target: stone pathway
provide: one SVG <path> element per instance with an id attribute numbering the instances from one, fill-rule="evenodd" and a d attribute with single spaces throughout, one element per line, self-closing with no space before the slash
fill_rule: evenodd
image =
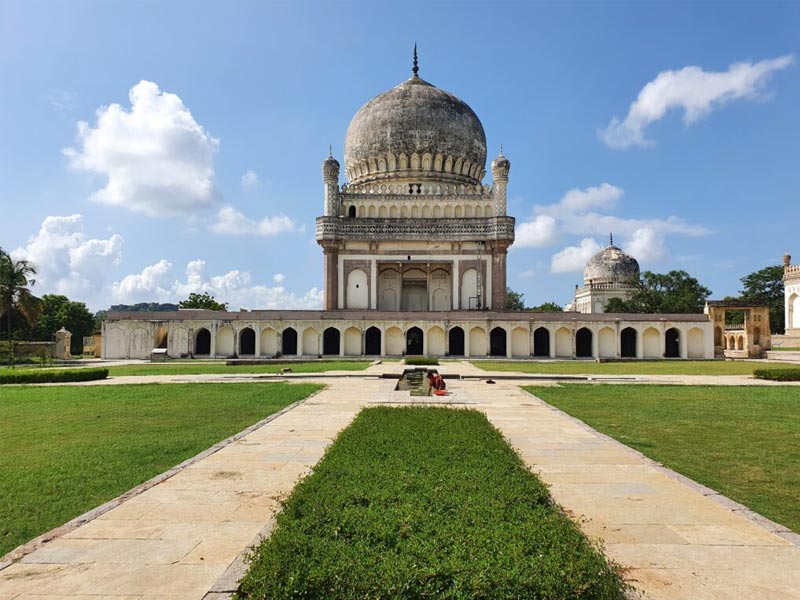
<path id="1" fill-rule="evenodd" d="M 326 378 L 327 389 L 253 432 L 97 518 L 50 542 L 0 572 L 0 600 L 91 599 L 211 599 L 228 597 L 243 569 L 240 554 L 269 531 L 280 498 L 319 460 L 328 444 L 364 405 L 411 402 L 407 393 L 393 391 L 395 380 L 375 378 L 383 372 L 400 372 L 402 365 L 389 362 L 348 378 Z M 742 515 L 735 505 L 728 506 L 709 496 L 709 491 L 681 480 L 636 453 L 594 431 L 521 390 L 522 381 L 498 380 L 494 386 L 478 380 L 449 380 L 447 403 L 483 410 L 520 453 L 526 463 L 550 485 L 554 499 L 579 521 L 586 534 L 604 539 L 607 555 L 625 568 L 628 579 L 651 600 L 716 599 L 800 599 L 800 548 L 789 541 Z M 488 375 L 467 363 L 452 363 L 441 370 L 467 376 Z"/>

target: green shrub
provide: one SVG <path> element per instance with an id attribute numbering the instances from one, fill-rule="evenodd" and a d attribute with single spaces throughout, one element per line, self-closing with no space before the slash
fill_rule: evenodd
<path id="1" fill-rule="evenodd" d="M 432 365 L 439 365 L 438 359 L 431 357 L 405 357 L 405 365 L 421 366 Z"/>
<path id="2" fill-rule="evenodd" d="M 274 532 L 253 552 L 249 573 L 243 578 L 237 598 L 256 599 L 323 598 L 330 600 L 413 598 L 492 600 L 531 598 L 599 600 L 621 600 L 623 584 L 615 571 L 569 519 L 554 506 L 545 487 L 482 414 L 476 411 L 410 407 L 396 408 L 380 407 L 364 409 L 332 444 L 311 475 L 297 485 L 278 516 Z"/>
<path id="3" fill-rule="evenodd" d="M 58 383 L 88 381 L 104 379 L 108 376 L 108 368 L 72 368 L 55 370 L 48 369 L 24 370 L 11 370 L 0 372 L 0 384 L 43 383 Z"/>
<path id="4" fill-rule="evenodd" d="M 754 377 L 765 380 L 782 381 L 800 381 L 800 368 L 776 368 L 771 369 L 758 369 L 754 371 Z"/>

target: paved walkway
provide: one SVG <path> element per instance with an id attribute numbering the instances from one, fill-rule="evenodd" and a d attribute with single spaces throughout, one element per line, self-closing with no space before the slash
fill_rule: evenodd
<path id="1" fill-rule="evenodd" d="M 328 444 L 364 405 L 410 401 L 406 393 L 393 391 L 395 381 L 355 376 L 325 380 L 327 389 L 237 441 L 95 519 L 50 542 L 0 572 L 0 600 L 91 599 L 207 599 L 227 597 L 243 568 L 237 557 L 269 529 L 280 498 L 319 460 Z M 498 384 L 450 380 L 447 401 L 483 410 L 518 450 L 528 465 L 550 485 L 555 500 L 576 517 L 589 536 L 604 538 L 607 555 L 625 568 L 628 579 L 650 599 L 800 599 L 800 548 L 707 495 L 707 491 L 681 481 L 621 445 L 593 431 L 521 390 L 519 381 L 498 380 Z M 402 369 L 401 365 L 391 363 L 370 368 L 370 374 Z M 457 368 L 464 375 L 486 374 L 465 363 Z"/>

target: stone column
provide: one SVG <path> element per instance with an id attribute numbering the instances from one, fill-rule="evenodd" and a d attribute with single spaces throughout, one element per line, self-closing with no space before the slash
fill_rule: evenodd
<path id="1" fill-rule="evenodd" d="M 377 263 L 377 259 L 373 259 L 370 264 L 371 268 L 371 275 L 369 289 L 369 308 L 376 310 L 377 308 L 378 276 Z"/>
<path id="2" fill-rule="evenodd" d="M 337 248 L 335 243 L 323 242 L 324 272 L 324 310 L 335 310 L 339 308 L 338 303 L 338 255 Z"/>
<path id="3" fill-rule="evenodd" d="M 492 254 L 492 301 L 491 308 L 494 310 L 503 310 L 505 306 L 507 289 L 506 268 L 507 250 L 508 244 L 503 244 L 496 247 Z"/>
<path id="4" fill-rule="evenodd" d="M 556 358 L 556 335 L 557 327 L 551 326 L 547 327 L 549 334 L 549 340 L 550 342 L 549 347 L 550 353 L 550 358 Z"/>
<path id="5" fill-rule="evenodd" d="M 511 359 L 512 355 L 512 337 L 513 327 L 510 333 L 507 329 L 506 334 L 506 357 Z"/>
<path id="6" fill-rule="evenodd" d="M 594 331 L 596 330 L 589 329 L 592 333 L 592 358 L 599 358 L 599 331 Z"/>
<path id="7" fill-rule="evenodd" d="M 453 310 L 460 310 L 460 261 L 456 257 L 452 264 L 452 305 Z"/>
<path id="8" fill-rule="evenodd" d="M 643 333 L 646 328 L 639 327 L 635 328 L 636 332 L 636 359 L 642 359 L 644 355 L 644 342 Z"/>
<path id="9" fill-rule="evenodd" d="M 261 334 L 261 326 L 254 323 L 253 328 L 255 335 L 255 356 L 260 358 L 261 352 L 260 344 Z"/>

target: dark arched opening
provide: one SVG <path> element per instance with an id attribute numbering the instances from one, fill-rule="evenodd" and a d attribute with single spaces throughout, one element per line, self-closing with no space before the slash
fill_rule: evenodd
<path id="1" fill-rule="evenodd" d="M 255 355 L 255 343 L 256 339 L 254 329 L 247 327 L 240 331 L 239 338 L 239 355 Z"/>
<path id="2" fill-rule="evenodd" d="M 415 355 L 423 355 L 423 333 L 421 329 L 417 327 L 413 327 L 407 331 L 406 338 L 406 355 L 414 356 Z"/>
<path id="3" fill-rule="evenodd" d="M 352 205 L 348 208 L 348 217 L 352 218 L 356 217 L 356 207 Z"/>
<path id="4" fill-rule="evenodd" d="M 449 329 L 448 335 L 449 355 L 452 356 L 465 356 L 464 331 L 461 327 L 456 326 Z"/>
<path id="5" fill-rule="evenodd" d="M 282 331 L 282 344 L 281 351 L 282 355 L 297 355 L 297 331 L 290 327 Z"/>
<path id="6" fill-rule="evenodd" d="M 365 355 L 381 355 L 381 330 L 373 325 L 366 330 L 365 337 Z"/>
<path id="7" fill-rule="evenodd" d="M 330 327 L 325 329 L 323 335 L 323 355 L 340 355 L 340 331 L 334 327 Z"/>
<path id="8" fill-rule="evenodd" d="M 620 339 L 621 357 L 635 358 L 636 354 L 637 334 L 636 330 L 630 327 L 626 327 L 621 332 Z"/>
<path id="9" fill-rule="evenodd" d="M 211 335 L 208 329 L 202 328 L 196 333 L 195 346 L 195 354 L 200 355 L 210 355 L 211 351 Z"/>
<path id="10" fill-rule="evenodd" d="M 534 350 L 533 355 L 540 357 L 550 357 L 550 332 L 544 327 L 539 327 L 534 332 Z"/>
<path id="11" fill-rule="evenodd" d="M 507 356 L 507 349 L 506 345 L 507 333 L 502 327 L 494 327 L 490 333 L 490 356 Z"/>
<path id="12" fill-rule="evenodd" d="M 679 331 L 674 328 L 669 328 L 665 334 L 665 357 L 670 358 L 676 358 L 680 357 Z"/>
<path id="13" fill-rule="evenodd" d="M 592 332 L 586 327 L 579 329 L 576 333 L 576 357 L 592 357 Z"/>

